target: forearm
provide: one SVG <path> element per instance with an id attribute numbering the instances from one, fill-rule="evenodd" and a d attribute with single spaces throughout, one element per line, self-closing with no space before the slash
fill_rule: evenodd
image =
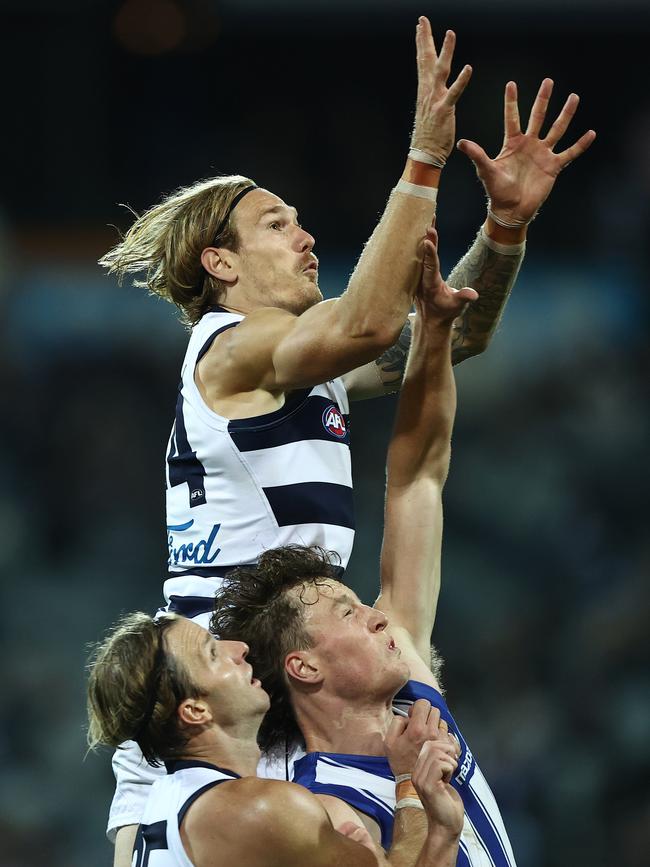
<path id="1" fill-rule="evenodd" d="M 411 308 L 420 277 L 422 264 L 422 239 L 435 214 L 435 202 L 430 198 L 425 198 L 393 189 L 379 223 L 366 245 L 351 277 L 346 291 L 337 302 L 337 313 L 348 326 L 352 333 L 372 333 L 379 331 L 391 337 L 386 345 L 391 345 L 397 338 Z M 401 179 L 412 184 L 421 180 L 416 172 L 422 168 L 409 159 Z M 429 168 L 426 188 L 435 191 L 439 176 L 439 169 Z"/>
<path id="2" fill-rule="evenodd" d="M 417 861 L 415 867 L 455 867 L 457 861 L 459 845 L 459 836 L 442 829 L 431 832 L 428 836 Z"/>
<path id="3" fill-rule="evenodd" d="M 428 862 L 420 861 L 420 855 L 427 842 L 429 828 L 426 813 L 421 809 L 410 807 L 395 810 L 393 834 L 393 841 L 391 847 L 387 853 L 387 862 L 390 867 L 420 867 Z"/>
<path id="4" fill-rule="evenodd" d="M 447 283 L 457 288 L 469 285 L 479 293 L 479 299 L 471 304 L 455 322 L 452 344 L 452 363 L 456 364 L 471 356 L 481 353 L 487 346 L 499 322 L 523 260 L 525 249 L 525 230 L 508 230 L 496 225 L 488 218 L 471 247 L 450 274 Z"/>
<path id="5" fill-rule="evenodd" d="M 422 320 L 419 313 L 414 322 L 412 345 L 401 390 L 393 436 L 389 448 L 387 462 L 387 484 L 394 487 L 409 484 L 420 474 L 443 483 L 448 469 L 451 434 L 456 406 L 456 388 L 450 360 L 451 328 L 449 324 Z"/>

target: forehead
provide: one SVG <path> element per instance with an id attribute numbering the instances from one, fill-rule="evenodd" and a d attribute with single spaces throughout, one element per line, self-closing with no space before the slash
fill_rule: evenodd
<path id="1" fill-rule="evenodd" d="M 196 623 L 184 617 L 179 617 L 166 632 L 166 639 L 169 650 L 179 659 L 187 659 L 200 652 L 214 639 L 210 632 Z"/>
<path id="2" fill-rule="evenodd" d="M 261 188 L 253 190 L 244 197 L 236 207 L 233 213 L 235 222 L 238 227 L 255 225 L 267 214 L 285 214 L 293 218 L 297 218 L 297 212 L 295 208 L 286 204 L 281 198 L 267 190 Z"/>
<path id="3" fill-rule="evenodd" d="M 311 583 L 297 586 L 291 592 L 305 605 L 305 620 L 312 620 L 322 614 L 325 615 L 334 610 L 339 606 L 360 604 L 358 597 L 353 590 L 340 582 L 332 579 L 328 579 L 316 584 Z"/>

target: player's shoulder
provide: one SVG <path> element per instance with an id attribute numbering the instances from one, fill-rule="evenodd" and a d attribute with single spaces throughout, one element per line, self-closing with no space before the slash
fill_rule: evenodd
<path id="1" fill-rule="evenodd" d="M 311 820 L 318 817 L 322 810 L 314 796 L 301 786 L 289 782 L 251 777 L 245 777 L 240 779 L 226 782 L 207 791 L 201 798 L 197 799 L 192 818 L 196 824 L 204 821 L 213 822 L 216 811 L 225 820 L 229 816 L 237 823 L 238 833 L 248 832 L 253 833 L 260 827 L 265 827 L 271 821 L 279 831 L 285 824 L 291 824 L 291 817 L 300 811 L 301 819 Z"/>
<path id="2" fill-rule="evenodd" d="M 199 863 L 213 864 L 229 863 L 236 858 L 252 865 L 290 864 L 303 863 L 295 857 L 304 851 L 313 851 L 320 829 L 330 824 L 325 810 L 311 793 L 294 783 L 248 777 L 220 785 L 202 795 L 189 810 L 185 820 L 184 832 Z M 215 849 L 219 851 L 219 859 L 210 860 Z"/>

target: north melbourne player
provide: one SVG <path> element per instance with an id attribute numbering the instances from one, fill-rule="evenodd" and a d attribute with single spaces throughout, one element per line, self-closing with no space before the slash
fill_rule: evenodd
<path id="1" fill-rule="evenodd" d="M 102 743 L 116 746 L 127 738 L 135 738 L 148 759 L 164 758 L 167 774 L 153 785 L 133 851 L 132 867 L 229 867 L 235 863 L 249 867 L 373 867 L 452 867 L 456 859 L 463 807 L 449 780 L 457 765 L 457 747 L 436 711 L 423 701 L 413 711 L 414 728 L 397 721 L 387 738 L 387 751 L 396 773 L 411 772 L 414 789 L 399 811 L 393 848 L 386 859 L 358 822 L 342 822 L 336 831 L 324 808 L 306 788 L 292 783 L 258 779 L 255 774 L 259 756 L 256 734 L 270 701 L 246 660 L 247 648 L 242 642 L 218 641 L 204 627 L 172 613 L 155 620 L 141 612 L 124 617 L 97 650 L 92 663 L 88 689 L 90 746 Z"/>

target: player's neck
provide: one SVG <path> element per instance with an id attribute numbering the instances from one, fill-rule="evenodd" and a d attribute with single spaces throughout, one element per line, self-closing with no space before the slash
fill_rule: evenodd
<path id="1" fill-rule="evenodd" d="M 206 762 L 215 766 L 232 771 L 242 777 L 256 775 L 260 755 L 260 751 L 255 739 L 248 736 L 242 737 L 232 733 L 210 731 L 196 736 L 185 746 L 183 758 L 189 760 Z"/>
<path id="2" fill-rule="evenodd" d="M 300 709 L 296 708 L 298 722 L 304 737 L 307 752 L 326 752 L 378 756 L 385 755 L 384 740 L 392 718 L 391 699 L 383 701 L 372 701 L 353 703 L 341 700 L 333 700 L 326 708 L 321 705 L 307 704 Z"/>

